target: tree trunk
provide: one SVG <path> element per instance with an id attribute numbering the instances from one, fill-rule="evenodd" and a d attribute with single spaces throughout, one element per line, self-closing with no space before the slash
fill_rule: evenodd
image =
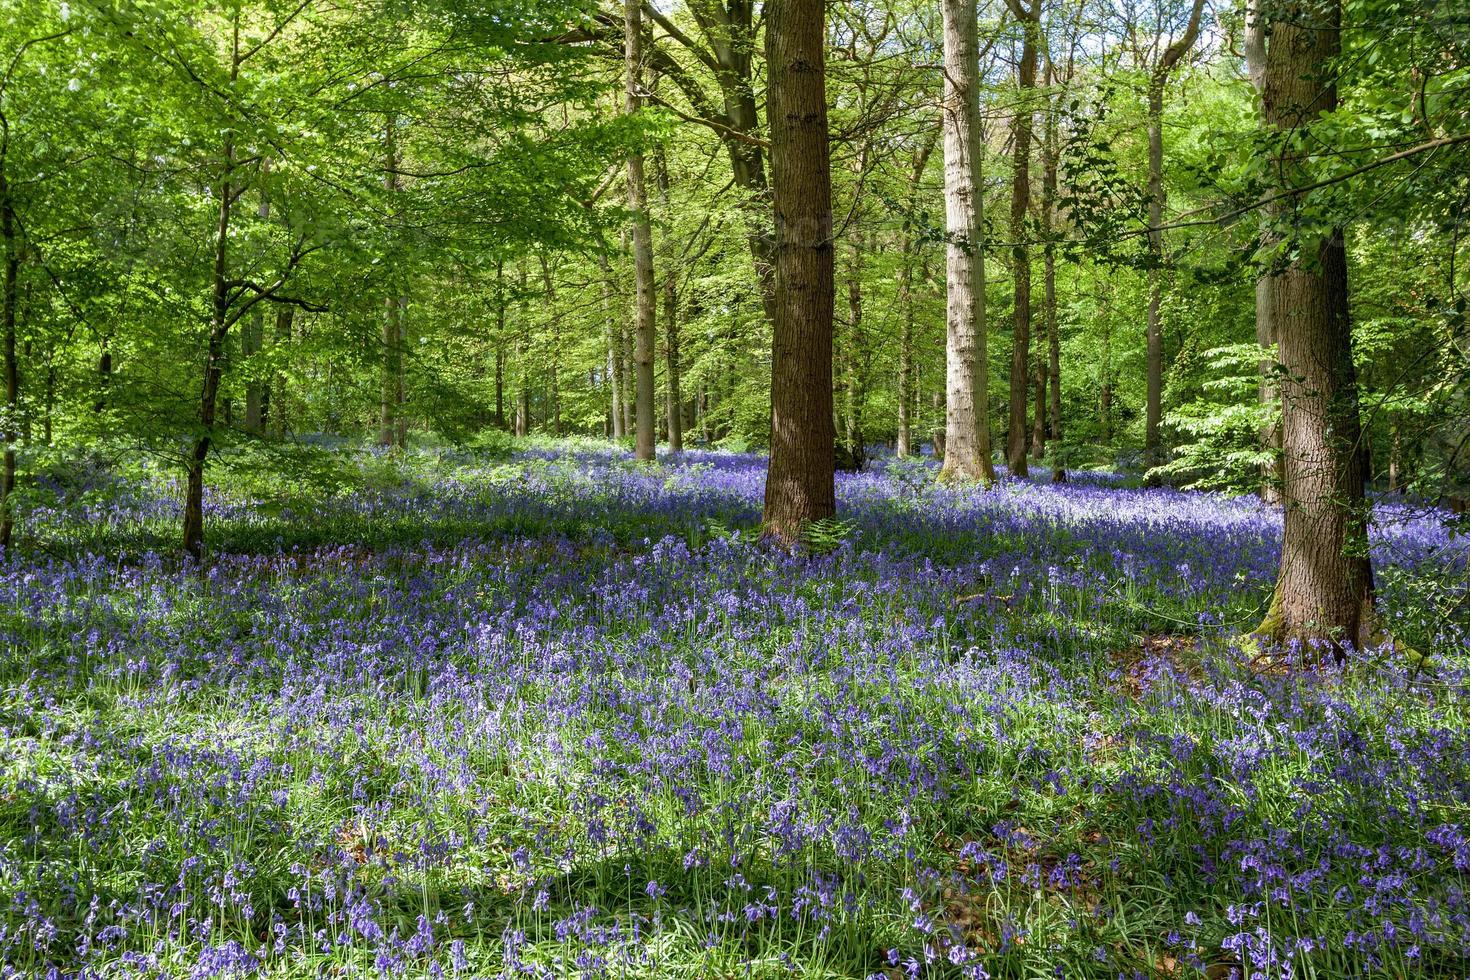
<path id="1" fill-rule="evenodd" d="M 14 525 L 14 507 L 13 496 L 16 479 L 16 426 L 20 410 L 20 380 L 16 349 L 17 337 L 17 287 L 20 263 L 19 229 L 7 177 L 0 168 L 0 238 L 3 242 L 3 281 L 0 285 L 0 328 L 3 332 L 5 403 L 3 464 L 0 464 L 0 548 L 8 556 L 11 549 Z"/>
<path id="2" fill-rule="evenodd" d="M 1026 242 L 1026 219 L 1030 204 L 1030 160 L 1033 124 L 1030 100 L 1034 97 L 1038 55 L 1040 0 L 1033 0 L 1033 8 L 1026 12 L 1017 2 L 1016 9 L 1024 31 L 1021 56 L 1017 71 L 1018 105 L 1013 126 L 1013 168 L 1010 225 L 1013 240 L 1012 253 L 1013 292 L 1014 298 L 1013 344 L 1010 371 L 1009 412 L 1006 458 L 1010 477 L 1021 478 L 1028 476 L 1027 453 L 1027 417 L 1030 368 L 1031 282 L 1030 250 Z"/>
<path id="3" fill-rule="evenodd" d="M 183 549 L 197 561 L 203 558 L 203 515 L 202 498 L 204 471 L 211 446 L 229 322 L 228 246 L 232 208 L 237 192 L 233 182 L 235 163 L 233 139 L 227 136 L 224 143 L 224 168 L 218 191 L 219 204 L 213 259 L 212 284 L 212 315 L 205 354 L 200 394 L 199 430 L 187 460 L 185 500 L 183 518 Z M 236 47 L 238 51 L 238 25 L 236 31 Z"/>
<path id="4" fill-rule="evenodd" d="M 835 514 L 835 434 L 832 412 L 832 361 L 834 282 L 829 143 L 825 89 L 825 8 L 821 0 L 768 0 L 765 45 L 768 69 L 768 118 L 771 136 L 772 193 L 775 224 L 775 316 L 773 324 L 771 449 L 765 494 L 763 521 L 766 534 L 787 545 L 795 544 L 809 524 Z"/>
<path id="5" fill-rule="evenodd" d="M 942 120 L 944 139 L 946 225 L 946 331 L 945 438 L 936 442 L 936 452 L 944 457 L 941 479 L 992 483 L 995 477 L 991 455 L 988 413 L 988 377 L 981 157 L 983 152 L 978 109 L 979 87 L 976 11 L 974 0 L 943 0 L 942 9 L 944 28 L 944 96 Z"/>
<path id="6" fill-rule="evenodd" d="M 636 290 L 635 321 L 636 407 L 635 460 L 652 461 L 655 457 L 655 397 L 653 361 L 656 342 L 654 275 L 651 226 L 647 206 L 643 153 L 634 151 L 627 158 L 627 187 L 629 208 L 633 213 L 632 237 Z M 624 0 L 626 113 L 635 115 L 642 107 L 641 0 Z"/>
<path id="7" fill-rule="evenodd" d="M 662 287 L 664 300 L 667 432 L 670 451 L 676 453 L 683 450 L 683 420 L 677 284 L 677 257 L 673 235 L 664 235 L 667 251 Z M 663 210 L 671 221 L 670 181 L 666 158 L 661 149 L 656 156 L 657 178 Z"/>
<path id="8" fill-rule="evenodd" d="M 100 351 L 97 370 L 98 382 L 98 394 L 93 406 L 93 412 L 99 414 L 106 409 L 113 371 L 113 360 L 110 345 L 111 338 L 110 334 L 103 334 L 99 340 Z"/>
<path id="9" fill-rule="evenodd" d="M 612 265 L 605 254 L 599 254 L 597 260 L 602 279 L 600 286 L 607 350 L 607 366 L 609 382 L 610 418 L 612 436 L 616 441 L 625 437 L 625 421 L 623 403 L 622 386 L 624 370 L 620 322 L 615 312 Z"/>
<path id="10" fill-rule="evenodd" d="M 1146 336 L 1145 466 L 1151 469 L 1163 463 L 1160 438 L 1163 360 L 1163 343 L 1160 313 L 1163 284 L 1163 246 L 1162 229 L 1165 194 L 1162 175 L 1163 159 L 1162 124 L 1164 90 L 1169 76 L 1197 39 L 1204 0 L 1195 0 L 1184 33 L 1164 49 L 1148 75 L 1147 106 L 1149 226 L 1148 243 L 1150 259 Z M 1158 485 L 1158 476 L 1146 475 L 1148 485 Z"/>
<path id="11" fill-rule="evenodd" d="M 864 412 L 868 383 L 867 370 L 868 346 L 863 306 L 862 279 L 864 264 L 865 239 L 861 232 L 855 230 L 853 234 L 852 253 L 847 282 L 848 336 L 846 364 L 844 440 L 849 462 L 854 468 L 861 469 L 866 463 L 866 437 L 864 421 Z"/>
<path id="12" fill-rule="evenodd" d="M 1330 643 L 1340 655 L 1343 644 L 1365 645 L 1374 638 L 1373 581 L 1366 533 L 1371 512 L 1365 498 L 1366 466 L 1349 321 L 1347 260 L 1341 230 L 1300 241 L 1295 258 L 1270 284 L 1270 306 L 1278 336 L 1282 375 L 1284 482 L 1284 530 L 1280 570 L 1269 612 L 1259 631 L 1272 639 Z M 1263 105 L 1266 125 L 1288 138 L 1337 106 L 1336 83 L 1322 81 L 1340 52 L 1340 0 L 1307 0 L 1290 4 L 1271 22 L 1267 40 Z M 1309 161 L 1287 144 L 1269 169 L 1288 188 L 1310 182 Z M 1269 208 L 1268 218 L 1291 218 L 1284 203 Z"/>
<path id="13" fill-rule="evenodd" d="M 1161 409 L 1163 358 L 1160 313 L 1162 293 L 1162 232 L 1158 230 L 1163 221 L 1164 193 L 1162 174 L 1162 119 L 1164 78 L 1156 73 L 1150 81 L 1147 97 L 1148 165 L 1149 271 L 1149 295 L 1146 319 L 1146 389 L 1144 466 L 1150 470 L 1161 464 L 1159 427 L 1161 419 Z M 1148 486 L 1157 486 L 1160 480 L 1150 472 L 1145 479 Z"/>
<path id="14" fill-rule="evenodd" d="M 1047 364 L 1044 356 L 1035 357 L 1034 386 L 1034 408 L 1032 415 L 1031 453 L 1033 460 L 1039 463 L 1044 457 L 1046 436 L 1047 386 Z"/>
<path id="15" fill-rule="evenodd" d="M 1043 257 L 1044 269 L 1044 319 L 1047 341 L 1047 372 L 1049 381 L 1048 434 L 1053 446 L 1052 482 L 1065 483 L 1067 479 L 1062 442 L 1062 414 L 1059 327 L 1057 314 L 1055 216 L 1058 175 L 1058 146 L 1056 94 L 1049 94 L 1044 126 L 1043 147 L 1043 197 L 1041 213 L 1043 237 L 1046 243 Z M 1049 71 L 1049 82 L 1056 81 Z"/>
<path id="16" fill-rule="evenodd" d="M 391 448 L 397 441 L 397 411 L 400 398 L 400 377 L 402 369 L 401 319 L 397 296 L 390 295 L 384 298 L 384 311 L 382 323 L 382 340 L 383 356 L 380 392 L 378 444 Z M 385 124 L 385 157 L 384 186 L 391 194 L 398 189 L 396 137 L 394 119 L 390 113 Z"/>
<path id="17" fill-rule="evenodd" d="M 260 438 L 264 433 L 264 428 L 268 389 L 255 377 L 258 366 L 251 365 L 251 358 L 260 353 L 264 347 L 264 309 L 258 305 L 255 312 L 248 320 L 242 333 L 242 358 L 247 374 L 245 428 L 248 434 Z M 270 211 L 269 200 L 262 189 L 258 214 L 262 221 L 268 220 Z M 266 168 L 262 163 L 262 174 Z"/>
<path id="18" fill-rule="evenodd" d="M 901 324 L 898 379 L 898 427 L 895 452 L 901 458 L 911 455 L 914 399 L 914 329 L 916 316 L 914 294 L 914 270 L 916 243 L 913 231 L 913 216 L 919 208 L 922 177 L 942 130 L 936 128 L 914 154 L 910 176 L 906 209 L 901 230 L 901 255 L 898 284 Z"/>
<path id="19" fill-rule="evenodd" d="M 287 395 L 288 375 L 276 374 L 271 377 L 270 412 L 267 420 L 272 431 L 278 436 L 283 437 L 289 433 L 288 400 Z M 291 306 L 282 304 L 276 311 L 273 344 L 276 348 L 288 347 L 292 341 L 295 309 Z"/>

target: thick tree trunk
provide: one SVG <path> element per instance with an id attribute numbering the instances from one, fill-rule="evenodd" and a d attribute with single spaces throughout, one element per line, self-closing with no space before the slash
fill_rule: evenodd
<path id="1" fill-rule="evenodd" d="M 788 545 L 795 543 L 809 524 L 835 514 L 835 435 L 832 410 L 832 359 L 834 284 L 829 142 L 825 88 L 825 18 L 822 0 L 769 0 L 765 44 L 769 78 L 768 97 L 776 251 L 773 347 L 771 454 L 767 476 L 763 522 L 766 534 Z"/>
<path id="2" fill-rule="evenodd" d="M 635 319 L 636 409 L 635 460 L 652 461 L 655 457 L 655 397 L 653 360 L 656 343 L 655 290 L 651 225 L 647 205 L 643 153 L 634 151 L 627 158 L 628 205 L 633 214 L 632 236 L 636 291 Z M 641 0 L 624 0 L 626 112 L 631 116 L 642 107 Z"/>
<path id="3" fill-rule="evenodd" d="M 1017 4 L 1015 9 L 1027 15 L 1021 18 L 1024 32 L 1021 56 L 1017 71 L 1018 104 L 1013 126 L 1013 167 L 1010 224 L 1012 238 L 1013 310 L 1013 344 L 1010 368 L 1009 412 L 1006 457 L 1010 476 L 1019 478 L 1028 476 L 1027 451 L 1028 447 L 1027 416 L 1030 367 L 1031 289 L 1030 247 L 1026 244 L 1026 221 L 1030 205 L 1030 163 L 1033 123 L 1031 101 L 1034 97 L 1038 56 L 1040 0 L 1033 0 L 1033 8 L 1027 12 Z"/>
<path id="4" fill-rule="evenodd" d="M 981 157 L 983 150 L 978 111 L 979 81 L 975 0 L 944 0 L 942 7 L 944 26 L 944 93 L 943 114 L 946 221 L 946 340 L 945 437 L 936 443 L 936 450 L 944 457 L 941 479 L 993 483 L 995 478 L 991 455 L 988 413 L 988 377 Z"/>
<path id="5" fill-rule="evenodd" d="M 1370 512 L 1365 497 L 1366 466 L 1349 322 L 1347 261 L 1342 232 L 1336 231 L 1300 242 L 1296 258 L 1270 283 L 1270 306 L 1278 336 L 1282 375 L 1284 482 L 1284 531 L 1280 570 L 1269 612 L 1259 631 L 1274 639 L 1364 645 L 1374 638 L 1373 585 L 1367 534 Z M 1336 83 L 1323 81 L 1339 54 L 1340 0 L 1300 0 L 1273 17 L 1267 39 L 1263 104 L 1266 124 L 1287 138 L 1337 107 Z M 1309 162 L 1287 144 L 1270 168 L 1288 187 L 1310 182 Z M 1285 204 L 1270 209 L 1272 217 L 1284 217 Z"/>
<path id="6" fill-rule="evenodd" d="M 15 445 L 17 436 L 16 426 L 20 410 L 20 380 L 16 349 L 17 337 L 17 287 L 20 263 L 19 229 L 8 181 L 0 168 L 0 243 L 3 247 L 3 281 L 0 285 L 0 327 L 3 331 L 3 345 L 5 392 L 5 417 L 3 423 L 3 462 L 0 466 L 0 549 L 8 555 L 11 549 L 14 525 L 14 493 L 17 465 Z"/>

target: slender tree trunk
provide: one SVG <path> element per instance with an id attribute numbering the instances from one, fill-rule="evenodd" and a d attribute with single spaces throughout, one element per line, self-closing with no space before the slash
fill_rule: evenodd
<path id="1" fill-rule="evenodd" d="M 1044 319 L 1047 338 L 1047 364 L 1049 403 L 1048 409 L 1049 417 L 1048 433 L 1053 445 L 1052 482 L 1061 483 L 1067 480 L 1062 442 L 1062 409 L 1059 328 L 1057 311 L 1055 217 L 1058 176 L 1058 145 L 1056 93 L 1049 93 L 1044 127 L 1043 146 L 1043 197 L 1041 213 L 1043 237 L 1046 241 L 1044 255 Z M 1055 79 L 1048 69 L 1048 82 L 1054 85 Z"/>
<path id="2" fill-rule="evenodd" d="M 664 303 L 664 319 L 666 370 L 667 430 L 670 451 L 677 453 L 683 450 L 683 427 L 677 283 L 677 255 L 673 235 L 665 235 L 666 249 L 665 269 L 662 284 Z M 663 210 L 671 221 L 670 179 L 665 154 L 660 149 L 656 157 L 657 178 Z"/>
<path id="3" fill-rule="evenodd" d="M 202 498 L 204 471 L 211 446 L 229 322 L 228 247 L 232 207 L 238 193 L 233 183 L 235 164 L 233 138 L 226 137 L 223 156 L 225 164 L 218 192 L 219 205 L 214 250 L 212 285 L 212 315 L 205 354 L 200 395 L 199 432 L 195 439 L 188 459 L 183 524 L 183 545 L 185 552 L 198 561 L 203 558 L 203 515 Z M 236 47 L 238 51 L 238 24 L 236 30 Z"/>
<path id="4" fill-rule="evenodd" d="M 560 318 L 556 308 L 557 294 L 548 259 L 544 251 L 539 256 L 542 272 L 546 311 L 551 338 L 549 364 L 549 409 L 551 417 L 553 435 L 560 438 L 563 434 L 561 407 L 561 395 L 559 385 L 562 342 L 560 328 Z"/>
<path id="5" fill-rule="evenodd" d="M 981 161 L 983 150 L 978 111 L 979 85 L 976 12 L 974 0 L 943 0 L 942 9 L 944 28 L 944 96 L 942 120 L 944 139 L 946 224 L 946 334 L 945 437 L 936 441 L 936 452 L 944 457 L 941 479 L 993 483 L 995 476 L 991 456 L 988 411 L 988 381 L 983 204 Z"/>
<path id="6" fill-rule="evenodd" d="M 615 440 L 624 439 L 626 431 L 623 392 L 624 366 L 621 323 L 615 312 L 611 264 L 606 255 L 599 254 L 597 260 L 602 279 L 600 286 L 608 353 L 607 360 L 609 383 L 610 413 L 612 435 Z"/>
<path id="7" fill-rule="evenodd" d="M 1374 637 L 1373 579 L 1366 536 L 1370 513 L 1365 497 L 1366 465 L 1349 321 L 1347 261 L 1342 231 L 1336 230 L 1300 242 L 1296 258 L 1271 282 L 1270 299 L 1283 369 L 1284 531 L 1280 570 L 1269 612 L 1259 631 L 1273 639 L 1365 645 Z M 1338 106 L 1335 82 L 1324 82 L 1340 51 L 1341 0 L 1298 0 L 1272 18 L 1267 40 L 1263 105 L 1266 125 L 1288 138 Z M 1309 162 L 1288 144 L 1269 168 L 1288 187 L 1310 182 Z M 1285 218 L 1282 205 L 1272 207 L 1267 217 Z"/>
<path id="8" fill-rule="evenodd" d="M 678 323 L 678 301 L 674 271 L 671 267 L 666 273 L 663 285 L 666 347 L 667 397 L 667 419 L 669 450 L 676 453 L 683 451 L 683 433 L 682 400 L 680 372 L 680 343 Z"/>
<path id="9" fill-rule="evenodd" d="M 248 434 L 260 438 L 264 433 L 266 402 L 268 389 L 255 377 L 259 366 L 250 364 L 252 358 L 261 353 L 264 347 L 265 328 L 264 323 L 264 308 L 258 304 L 256 310 L 248 320 L 242 333 L 242 357 L 247 375 L 245 429 Z M 268 198 L 262 188 L 258 214 L 263 222 L 269 219 L 270 207 Z M 262 175 L 266 168 L 262 163 Z"/>
<path id="10" fill-rule="evenodd" d="M 97 374 L 98 394 L 93 406 L 94 413 L 102 413 L 107 407 L 113 370 L 113 360 L 111 348 L 111 334 L 103 334 L 99 340 L 100 352 L 98 361 Z"/>
<path id="11" fill-rule="evenodd" d="M 495 426 L 504 431 L 507 427 L 504 398 L 505 355 L 504 344 L 506 321 L 506 300 L 505 300 L 503 259 L 497 259 L 495 295 L 496 314 L 494 379 L 495 407 Z"/>
<path id="12" fill-rule="evenodd" d="M 284 437 L 290 432 L 290 425 L 288 410 L 288 376 L 283 374 L 274 374 L 271 379 L 270 412 L 268 419 L 271 429 L 277 436 Z M 276 310 L 273 345 L 279 349 L 287 348 L 292 342 L 295 309 L 291 306 L 283 305 Z"/>
<path id="13" fill-rule="evenodd" d="M 906 208 L 901 230 L 901 255 L 898 284 L 901 324 L 898 379 L 898 423 L 896 455 L 902 458 L 913 454 L 912 437 L 914 406 L 914 331 L 916 315 L 914 292 L 914 271 L 916 244 L 913 228 L 913 216 L 919 208 L 923 175 L 943 127 L 932 130 L 913 156 Z"/>
<path id="14" fill-rule="evenodd" d="M 1010 223 L 1013 240 L 1012 263 L 1014 304 L 1013 345 L 1010 372 L 1009 412 L 1006 458 L 1010 476 L 1018 478 L 1027 477 L 1027 417 L 1030 368 L 1031 286 L 1030 248 L 1026 243 L 1026 220 L 1030 205 L 1030 162 L 1033 125 L 1033 111 L 1029 101 L 1034 97 L 1038 56 L 1040 0 L 1033 0 L 1033 8 L 1020 17 L 1024 31 L 1021 56 L 1017 71 L 1018 105 L 1013 126 L 1013 172 Z M 1017 1 L 1018 18 L 1023 10 Z"/>
<path id="15" fill-rule="evenodd" d="M 390 448 L 395 445 L 397 430 L 397 410 L 399 400 L 402 350 L 400 312 L 397 297 L 390 294 L 385 298 L 382 325 L 382 337 L 383 359 L 380 392 L 378 444 Z M 385 124 L 385 157 L 384 186 L 391 194 L 398 189 L 398 162 L 394 119 L 390 113 Z"/>
<path id="16" fill-rule="evenodd" d="M 1279 412 L 1280 392 L 1277 365 L 1279 357 L 1277 346 L 1278 339 L 1272 297 L 1275 269 L 1267 268 L 1261 272 L 1255 287 L 1255 323 L 1257 345 L 1272 350 L 1272 355 L 1260 361 L 1259 403 L 1268 408 L 1275 406 Z M 1259 95 L 1264 97 L 1266 82 L 1266 19 L 1256 0 L 1247 0 L 1244 52 L 1250 81 Z M 1284 478 L 1284 462 L 1281 443 L 1281 427 L 1278 419 L 1264 426 L 1260 435 L 1262 448 L 1272 455 L 1272 462 L 1262 467 L 1260 496 L 1267 504 L 1280 504 Z M 1278 236 L 1269 228 L 1262 230 L 1262 249 L 1269 249 Z"/>
<path id="17" fill-rule="evenodd" d="M 1163 359 L 1160 311 L 1163 285 L 1162 274 L 1162 232 L 1158 230 L 1163 221 L 1164 193 L 1162 174 L 1162 122 L 1164 77 L 1156 73 L 1150 81 L 1147 99 L 1149 225 L 1148 244 L 1150 256 L 1149 281 L 1149 295 L 1146 320 L 1146 360 L 1145 465 L 1150 470 L 1163 462 L 1160 453 L 1160 434 Z M 1159 478 L 1151 473 L 1146 476 L 1147 485 L 1157 486 Z"/>
<path id="18" fill-rule="evenodd" d="M 829 143 L 825 86 L 825 15 L 822 0 L 768 0 L 765 45 L 769 77 L 768 98 L 776 252 L 773 345 L 771 451 L 766 484 L 763 523 L 767 534 L 788 545 L 796 542 L 808 524 L 835 514 L 835 435 L 832 411 L 832 362 L 834 283 Z"/>
<path id="19" fill-rule="evenodd" d="M 844 440 L 849 462 L 855 469 L 861 469 L 866 463 L 866 436 L 864 426 L 864 405 L 866 400 L 868 383 L 867 371 L 868 343 L 864 318 L 862 286 L 864 263 L 865 239 L 860 231 L 855 231 L 847 281 L 848 329 L 848 348 L 846 358 Z"/>
<path id="20" fill-rule="evenodd" d="M 656 343 L 655 291 L 651 226 L 648 211 L 644 174 L 644 158 L 642 152 L 632 152 L 627 159 L 628 205 L 633 214 L 632 235 L 636 290 L 635 319 L 636 409 L 635 460 L 652 461 L 655 457 L 655 396 L 653 360 Z M 642 107 L 641 0 L 624 0 L 626 112 L 635 115 Z"/>
<path id="21" fill-rule="evenodd" d="M 1162 416 L 1163 340 L 1160 313 L 1163 286 L 1164 260 L 1162 230 L 1164 208 L 1166 201 L 1163 179 L 1163 143 L 1162 126 L 1164 93 L 1169 77 L 1181 59 L 1193 45 L 1198 34 L 1204 0 L 1195 0 L 1185 31 L 1182 36 L 1167 46 L 1149 73 L 1147 104 L 1149 226 L 1148 243 L 1150 256 L 1149 291 L 1146 325 L 1146 348 L 1145 466 L 1151 469 L 1163 463 L 1159 428 Z M 1158 477 L 1149 473 L 1146 478 L 1148 485 L 1158 485 Z"/>
<path id="22" fill-rule="evenodd" d="M 1047 363 L 1044 355 L 1035 358 L 1034 385 L 1034 408 L 1032 414 L 1031 454 L 1033 460 L 1039 463 L 1044 458 L 1046 437 L 1047 385 Z"/>
<path id="23" fill-rule="evenodd" d="M 17 313 L 20 254 L 19 230 L 8 180 L 0 159 L 0 238 L 3 242 L 3 281 L 0 285 L 0 328 L 3 332 L 5 403 L 3 464 L 0 464 L 0 549 L 8 555 L 11 549 L 14 525 L 14 494 L 17 464 L 15 445 L 17 436 L 16 427 L 20 409 L 20 379 L 16 348 L 17 338 Z"/>
<path id="24" fill-rule="evenodd" d="M 1390 453 L 1388 471 L 1388 490 L 1392 493 L 1402 493 L 1404 489 L 1401 426 L 1396 414 L 1390 417 Z"/>

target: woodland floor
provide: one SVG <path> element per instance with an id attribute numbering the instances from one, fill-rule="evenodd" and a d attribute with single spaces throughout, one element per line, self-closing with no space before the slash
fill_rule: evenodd
<path id="1" fill-rule="evenodd" d="M 1102 474 L 1063 484 L 1007 482 L 990 491 L 936 488 L 927 463 L 887 460 L 839 480 L 840 521 L 818 527 L 801 555 L 755 542 L 764 459 L 695 451 L 644 469 L 606 445 L 563 443 L 502 456 L 443 450 L 391 456 L 343 449 L 294 480 L 224 460 L 208 503 L 211 559 L 202 571 L 174 558 L 178 489 L 152 470 L 80 469 L 31 498 L 21 552 L 0 574 L 0 976 L 955 977 L 1462 977 L 1470 973 L 1470 545 L 1428 508 L 1380 504 L 1373 548 L 1383 605 L 1394 632 L 1423 656 L 1366 650 L 1338 671 L 1259 662 L 1231 641 L 1259 621 L 1276 567 L 1279 515 L 1251 500 L 1126 487 Z"/>

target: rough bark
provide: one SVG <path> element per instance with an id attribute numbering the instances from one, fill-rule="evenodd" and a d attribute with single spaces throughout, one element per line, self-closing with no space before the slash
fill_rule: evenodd
<path id="1" fill-rule="evenodd" d="M 632 237 L 636 292 L 635 305 L 635 324 L 636 424 L 634 457 L 642 462 L 655 459 L 655 398 L 653 361 L 656 342 L 655 290 L 651 226 L 648 211 L 644 169 L 644 155 L 636 150 L 627 157 L 627 183 L 628 205 L 633 214 Z M 642 108 L 641 0 L 624 0 L 625 109 L 630 116 Z"/>
<path id="2" fill-rule="evenodd" d="M 1366 467 L 1349 320 L 1347 260 L 1341 230 L 1297 242 L 1296 258 L 1271 280 L 1270 307 L 1277 330 L 1282 374 L 1284 481 L 1284 531 L 1280 569 L 1269 612 L 1259 631 L 1276 640 L 1364 645 L 1374 637 L 1373 584 L 1367 537 L 1369 510 L 1365 497 Z M 1335 81 L 1325 80 L 1340 50 L 1340 0 L 1300 0 L 1277 12 L 1269 26 L 1262 104 L 1266 125 L 1282 134 L 1284 143 L 1271 168 L 1287 188 L 1309 182 L 1309 161 L 1292 146 L 1292 136 L 1338 106 Z M 1273 206 L 1268 216 L 1278 220 L 1286 216 Z"/>
<path id="3" fill-rule="evenodd" d="M 822 0 L 769 0 L 765 44 L 769 78 L 768 114 L 771 136 L 772 192 L 775 234 L 775 296 L 773 329 L 771 450 L 765 493 L 763 523 L 766 535 L 787 545 L 794 544 L 809 524 L 835 514 L 834 462 L 835 436 L 832 408 L 832 359 L 834 284 L 830 168 L 825 87 L 825 20 Z"/>
<path id="4" fill-rule="evenodd" d="M 936 452 L 944 456 L 941 479 L 993 483 L 995 476 L 991 455 L 988 413 L 988 370 L 986 349 L 985 268 L 981 182 L 981 157 L 983 150 L 978 110 L 979 80 L 975 0 L 943 0 L 942 9 L 944 28 L 944 96 L 942 120 L 944 139 L 946 225 L 946 366 L 944 439 L 936 441 Z"/>
<path id="5" fill-rule="evenodd" d="M 1030 206 L 1030 166 L 1033 120 L 1031 102 L 1035 93 L 1038 56 L 1040 0 L 1035 0 L 1029 9 L 1019 0 L 1011 0 L 1011 6 L 1023 28 L 1022 52 L 1017 69 L 1018 105 L 1013 125 L 1013 163 L 1010 226 L 1013 243 L 1011 251 L 1013 286 L 1013 342 L 1011 362 L 1006 458 L 1010 477 L 1028 476 L 1027 450 L 1028 446 L 1027 416 L 1030 369 L 1031 292 L 1031 260 L 1025 225 Z"/>

